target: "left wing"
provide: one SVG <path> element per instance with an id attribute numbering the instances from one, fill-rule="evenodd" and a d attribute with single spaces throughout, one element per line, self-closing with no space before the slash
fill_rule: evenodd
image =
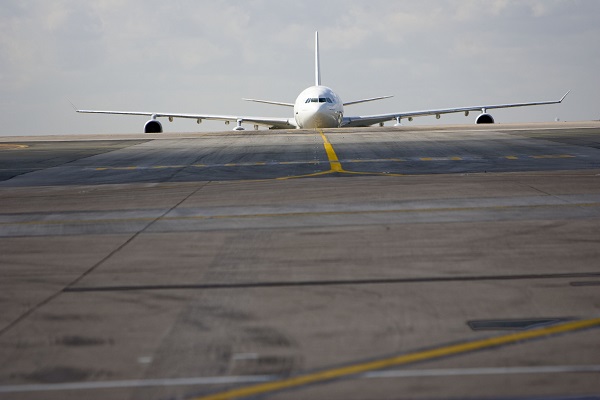
<path id="1" fill-rule="evenodd" d="M 520 103 L 516 103 L 493 105 L 488 105 L 464 107 L 439 109 L 395 113 L 364 116 L 343 117 L 342 127 L 363 127 L 395 119 L 400 124 L 400 119 L 405 118 L 412 120 L 413 117 L 435 115 L 439 119 L 441 114 L 464 112 L 466 117 L 470 111 L 481 111 L 482 114 L 477 118 L 479 123 L 479 117 L 485 116 L 489 117 L 488 123 L 493 122 L 493 118 L 487 113 L 487 110 L 505 108 L 519 107 L 539 105 L 544 105 L 561 103 L 570 92 L 569 90 L 558 100 Z"/>
<path id="2" fill-rule="evenodd" d="M 294 119 L 287 118 L 273 117 L 240 116 L 228 115 L 196 114 L 162 113 L 130 111 L 114 111 L 92 110 L 85 110 L 75 109 L 79 113 L 115 114 L 118 115 L 138 115 L 151 117 L 147 124 L 152 121 L 158 123 L 157 118 L 166 117 L 171 121 L 175 118 L 181 118 L 196 119 L 199 123 L 203 120 L 213 120 L 232 121 L 237 122 L 236 130 L 242 130 L 241 123 L 245 122 L 259 125 L 263 125 L 278 129 L 292 129 L 296 127 L 296 123 Z"/>

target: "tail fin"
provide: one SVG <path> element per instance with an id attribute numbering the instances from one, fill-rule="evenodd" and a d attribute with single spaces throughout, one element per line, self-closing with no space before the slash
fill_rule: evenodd
<path id="1" fill-rule="evenodd" d="M 318 31 L 316 31 L 315 34 L 315 85 L 320 87 L 321 83 L 320 71 L 319 52 Z"/>

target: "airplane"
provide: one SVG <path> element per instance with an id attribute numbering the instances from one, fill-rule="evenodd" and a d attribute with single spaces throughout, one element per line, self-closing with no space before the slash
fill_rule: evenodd
<path id="1" fill-rule="evenodd" d="M 243 99 L 243 100 L 287 107 L 293 107 L 294 113 L 294 118 L 267 117 L 202 114 L 187 114 L 152 112 L 81 110 L 74 107 L 78 113 L 91 113 L 151 116 L 144 126 L 144 133 L 163 133 L 162 123 L 157 118 L 166 117 L 171 122 L 176 118 L 196 119 L 198 124 L 205 120 L 221 120 L 228 124 L 232 121 L 236 122 L 235 131 L 243 131 L 242 123 L 253 123 L 256 130 L 260 125 L 267 126 L 271 129 L 309 129 L 351 127 L 365 127 L 377 124 L 383 126 L 384 122 L 396 120 L 395 126 L 401 126 L 401 119 L 412 121 L 414 117 L 435 115 L 438 120 L 442 114 L 457 113 L 464 113 L 467 117 L 472 110 L 481 112 L 475 119 L 475 124 L 492 124 L 496 121 L 487 111 L 494 109 L 563 103 L 570 90 L 558 100 L 463 107 L 391 113 L 363 116 L 344 116 L 344 106 L 388 98 L 393 96 L 383 96 L 345 102 L 329 87 L 321 85 L 321 79 L 319 53 L 319 39 L 317 30 L 315 34 L 315 85 L 307 88 L 301 92 L 293 103 L 253 99 Z"/>

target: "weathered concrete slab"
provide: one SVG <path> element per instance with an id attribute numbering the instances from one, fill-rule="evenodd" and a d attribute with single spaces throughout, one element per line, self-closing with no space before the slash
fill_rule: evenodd
<path id="1" fill-rule="evenodd" d="M 0 399 L 200 398 L 207 394 L 298 374 L 313 373 L 461 343 L 484 343 L 478 352 L 466 351 L 449 358 L 426 357 L 422 361 L 326 383 L 301 385 L 290 391 L 264 392 L 267 398 L 389 399 L 396 398 L 552 397 L 599 394 L 600 349 L 596 330 L 567 329 L 560 335 L 543 336 L 534 341 L 523 340 L 497 348 L 485 343 L 488 337 L 505 336 L 514 331 L 473 331 L 466 322 L 486 319 L 557 318 L 563 321 L 594 320 L 600 313 L 597 288 L 600 283 L 600 127 L 591 123 L 562 125 L 357 129 L 321 132 L 175 134 L 162 136 L 98 137 L 99 142 L 52 140 L 21 142 L 13 138 L 4 142 L 29 146 L 0 151 L 0 166 L 11 164 L 0 185 Z M 51 160 L 52 151 L 69 157 Z"/>

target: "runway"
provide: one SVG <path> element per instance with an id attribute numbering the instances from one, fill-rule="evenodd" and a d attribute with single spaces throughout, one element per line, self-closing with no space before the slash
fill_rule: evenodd
<path id="1" fill-rule="evenodd" d="M 558 123 L 551 124 L 359 128 L 315 131 L 307 130 L 0 138 L 0 399 L 222 399 L 226 398 L 421 399 L 493 398 L 511 399 L 600 397 L 600 301 L 600 122 Z"/>

